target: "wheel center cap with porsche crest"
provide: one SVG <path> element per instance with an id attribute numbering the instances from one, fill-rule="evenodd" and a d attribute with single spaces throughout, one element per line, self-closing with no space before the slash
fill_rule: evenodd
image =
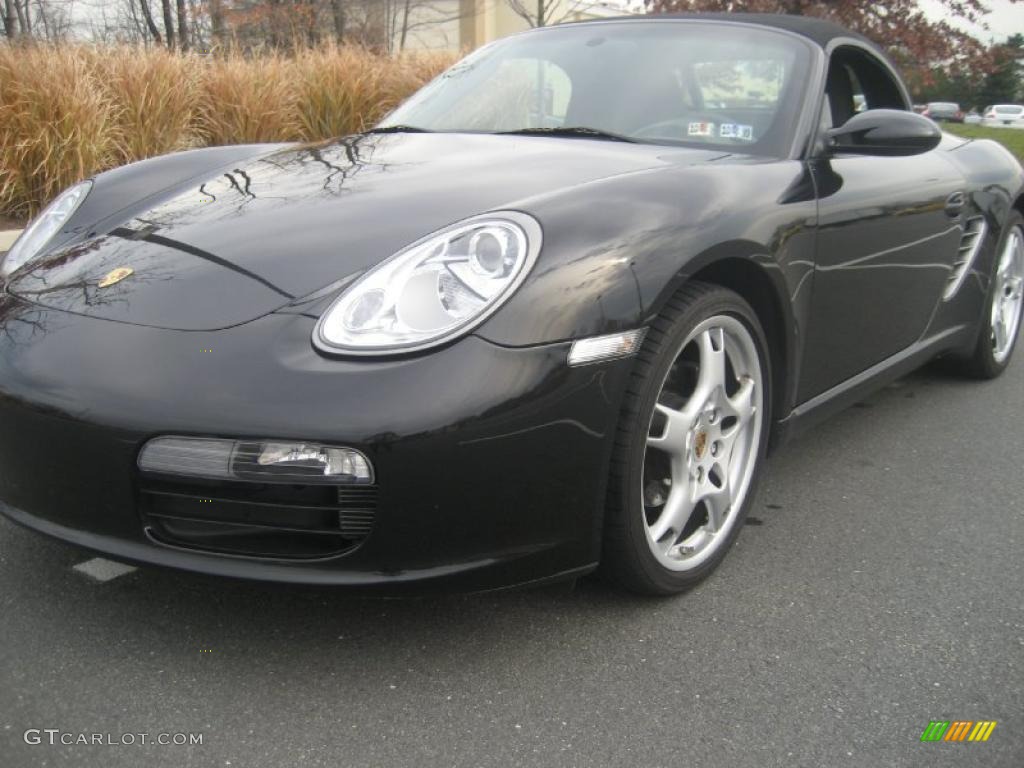
<path id="1" fill-rule="evenodd" d="M 707 447 L 708 436 L 706 431 L 702 429 L 697 432 L 694 442 L 694 452 L 697 459 L 702 459 Z"/>
<path id="2" fill-rule="evenodd" d="M 106 274 L 98 283 L 98 288 L 105 288 L 116 284 L 134 274 L 134 269 L 127 267 L 119 267 Z"/>

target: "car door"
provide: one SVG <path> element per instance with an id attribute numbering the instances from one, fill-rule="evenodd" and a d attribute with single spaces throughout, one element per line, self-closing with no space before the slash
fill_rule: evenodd
<path id="1" fill-rule="evenodd" d="M 811 163 L 819 198 L 819 223 L 811 303 L 798 398 L 801 403 L 838 385 L 914 344 L 922 335 L 945 287 L 962 236 L 957 205 L 963 205 L 963 179 L 938 150 L 907 157 L 884 157 L 861 155 L 829 156 L 823 151 Z M 866 109 L 909 109 L 903 91 L 886 66 L 868 50 L 852 46 L 837 49 L 831 56 L 822 121 L 824 129 L 845 123 L 854 113 L 857 96 L 862 94 Z"/>

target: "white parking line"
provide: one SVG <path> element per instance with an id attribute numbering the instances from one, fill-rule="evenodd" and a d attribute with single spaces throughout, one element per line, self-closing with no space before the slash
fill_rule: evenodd
<path id="1" fill-rule="evenodd" d="M 99 582 L 106 582 L 138 570 L 132 566 L 102 558 L 94 558 L 76 565 L 74 569 Z"/>

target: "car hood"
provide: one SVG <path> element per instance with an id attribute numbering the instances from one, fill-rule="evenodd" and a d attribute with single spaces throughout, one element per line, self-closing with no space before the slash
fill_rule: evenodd
<path id="1" fill-rule="evenodd" d="M 49 253 L 14 277 L 7 290 L 23 299 L 51 307 L 105 319 L 179 330 L 211 330 L 241 324 L 368 269 L 418 239 L 446 225 L 479 213 L 513 207 L 529 210 L 525 203 L 531 198 L 607 177 L 663 166 L 709 162 L 723 155 L 719 152 L 565 138 L 455 134 L 369 134 L 323 144 L 290 147 L 211 171 L 208 177 L 153 197 L 161 202 L 124 220 L 106 218 L 95 236 Z"/>

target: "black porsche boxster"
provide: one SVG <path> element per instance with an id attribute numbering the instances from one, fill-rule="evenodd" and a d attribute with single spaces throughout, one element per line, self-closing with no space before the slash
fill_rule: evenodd
<path id="1" fill-rule="evenodd" d="M 707 575 L 724 557 L 751 507 L 765 451 L 810 424 L 940 354 L 978 378 L 995 377 L 1007 366 L 1020 326 L 1024 272 L 1024 172 L 1011 154 L 992 142 L 958 140 L 912 111 L 906 87 L 877 47 L 843 28 L 797 16 L 636 17 L 535 30 L 488 45 L 454 66 L 366 133 L 315 145 L 235 146 L 180 152 L 103 173 L 63 192 L 28 228 L 0 264 L 0 511 L 25 526 L 120 559 L 245 578 L 392 590 L 405 586 L 483 589 L 577 576 L 598 568 L 631 590 L 662 594 L 680 591 Z"/>

